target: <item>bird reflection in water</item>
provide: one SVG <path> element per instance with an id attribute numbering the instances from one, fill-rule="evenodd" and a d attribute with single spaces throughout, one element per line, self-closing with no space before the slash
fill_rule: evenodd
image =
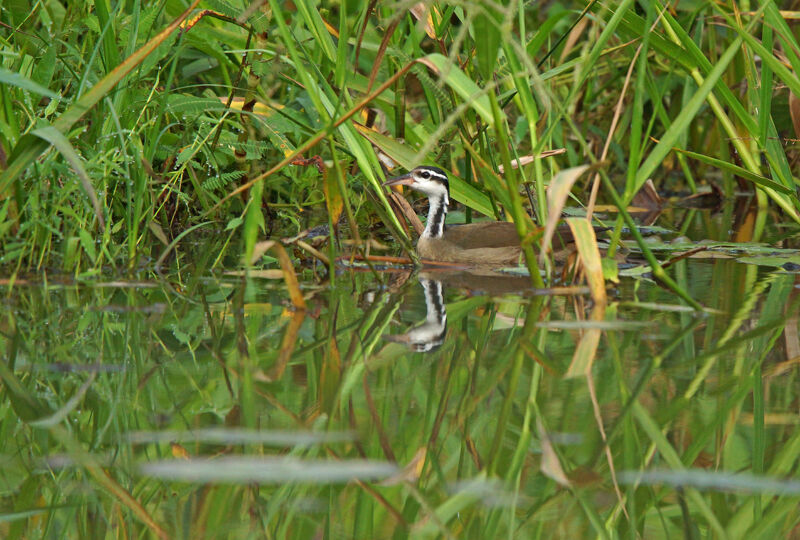
<path id="1" fill-rule="evenodd" d="M 447 330 L 447 319 L 443 293 L 443 286 L 441 281 L 425 278 L 420 276 L 419 281 L 423 288 L 426 306 L 426 320 L 403 334 L 388 335 L 382 336 L 388 341 L 406 344 L 412 350 L 416 352 L 430 352 L 436 350 L 443 344 Z"/>
<path id="2" fill-rule="evenodd" d="M 419 282 L 423 286 L 426 305 L 426 318 L 423 322 L 403 334 L 387 335 L 383 338 L 389 341 L 406 344 L 411 350 L 418 352 L 433 352 L 443 344 L 447 328 L 446 306 L 444 300 L 443 290 L 445 286 L 457 289 L 471 296 L 479 296 L 492 297 L 510 295 L 523 295 L 532 290 L 530 280 L 527 276 L 511 275 L 484 269 L 461 270 L 457 269 L 438 269 L 421 272 L 418 276 Z"/>

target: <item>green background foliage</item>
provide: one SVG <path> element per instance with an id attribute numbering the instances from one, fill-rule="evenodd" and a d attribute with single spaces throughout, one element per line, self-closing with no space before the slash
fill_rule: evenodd
<path id="1" fill-rule="evenodd" d="M 187 537 L 349 538 L 430 537 L 772 538 L 790 536 L 798 525 L 797 455 L 797 298 L 793 274 L 732 262 L 655 264 L 668 246 L 647 244 L 625 210 L 648 178 L 663 192 L 748 192 L 754 201 L 745 211 L 728 207 L 711 217 L 691 211 L 677 232 L 725 242 L 735 227 L 738 242 L 784 241 L 797 231 L 799 203 L 796 188 L 800 56 L 794 12 L 766 2 L 466 2 L 440 3 L 157 1 L 9 1 L 0 8 L 0 251 L 5 312 L 0 319 L 0 460 L 0 533 L 10 538 Z M 405 169 L 424 163 L 447 168 L 459 219 L 512 218 L 522 238 L 531 238 L 548 217 L 547 185 L 591 166 L 570 189 L 574 206 L 584 213 L 596 181 L 615 249 L 625 224 L 652 266 L 652 276 L 681 294 L 681 299 L 645 279 L 627 279 L 599 322 L 581 296 L 503 298 L 446 296 L 450 339 L 431 355 L 416 354 L 380 336 L 425 318 L 419 287 L 387 273 L 336 275 L 332 260 L 343 252 L 370 250 L 389 234 L 407 252 L 410 238 L 386 198 L 381 153 Z M 285 286 L 272 285 L 283 252 L 263 252 L 266 238 L 285 238 L 326 223 L 328 265 L 307 265 L 308 249 L 292 244 L 308 310 L 290 310 Z M 797 255 L 741 242 L 733 247 L 781 270 L 796 269 Z M 574 378 L 571 361 L 588 331 L 602 331 L 601 347 L 585 372 Z M 529 271 L 538 279 L 534 248 L 527 242 Z M 661 471 L 673 474 L 653 481 L 642 474 Z M 703 315 L 686 308 L 699 302 L 710 309 Z"/>

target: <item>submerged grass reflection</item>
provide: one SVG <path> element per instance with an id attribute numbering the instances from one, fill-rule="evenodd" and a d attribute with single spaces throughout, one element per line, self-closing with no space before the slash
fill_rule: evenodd
<path id="1" fill-rule="evenodd" d="M 3 504 L 0 529 L 6 537 L 160 536 L 165 537 L 563 537 L 784 536 L 798 525 L 796 476 L 800 433 L 797 429 L 797 296 L 794 274 L 756 272 L 752 266 L 729 261 L 679 262 L 687 290 L 711 309 L 702 315 L 682 310 L 670 293 L 645 281 L 622 283 L 612 296 L 601 321 L 590 321 L 593 305 L 585 294 L 545 296 L 512 287 L 470 293 L 465 277 L 391 275 L 379 283 L 369 274 L 342 273 L 329 288 L 304 289 L 307 310 L 298 315 L 274 280 L 188 278 L 194 289 L 178 288 L 172 280 L 143 287 L 30 286 L 14 288 L 5 301 L 0 352 L 4 355 L 1 456 Z M 600 333 L 588 372 L 569 368 L 587 332 Z M 397 338 L 424 326 L 435 347 L 408 347 L 413 341 Z"/>

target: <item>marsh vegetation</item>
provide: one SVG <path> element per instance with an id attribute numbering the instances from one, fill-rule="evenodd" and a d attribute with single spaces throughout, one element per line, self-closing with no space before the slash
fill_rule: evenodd
<path id="1" fill-rule="evenodd" d="M 800 61 L 795 12 L 771 2 L 454 3 L 165 1 L 11 2 L 0 5 L 0 282 L 4 286 L 0 324 L 0 479 L 0 534 L 9 538 L 582 538 L 778 538 L 798 536 L 800 421 L 797 269 Z M 448 171 L 451 223 L 513 221 L 523 247 L 519 266 L 478 271 L 420 263 L 413 247 L 426 209 L 424 197 L 389 191 L 381 182 L 423 163 Z M 550 233 L 563 216 L 578 248 L 564 261 L 548 252 Z"/>

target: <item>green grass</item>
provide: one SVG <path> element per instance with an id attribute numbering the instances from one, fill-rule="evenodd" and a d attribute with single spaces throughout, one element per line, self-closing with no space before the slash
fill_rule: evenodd
<path id="1" fill-rule="evenodd" d="M 796 530 L 798 495 L 791 484 L 768 484 L 797 474 L 795 299 L 792 276 L 735 263 L 661 265 L 626 209 L 648 178 L 663 192 L 694 192 L 712 183 L 726 194 L 749 191 L 755 203 L 748 212 L 725 209 L 716 216 L 689 211 L 679 233 L 726 242 L 734 228 L 739 242 L 785 240 L 798 230 L 797 125 L 792 123 L 790 93 L 800 97 L 800 52 L 795 25 L 774 3 L 657 2 L 433 3 L 420 21 L 409 13 L 414 3 L 270 1 L 251 12 L 246 1 L 31 2 L 10 0 L 0 10 L 0 262 L 8 309 L 0 319 L 2 365 L 0 530 L 5 537 L 430 537 L 775 538 Z M 548 221 L 547 186 L 555 179 L 588 169 L 569 189 L 573 206 L 588 206 L 595 185 L 599 203 L 619 207 L 605 218 L 617 242 L 626 226 L 666 293 L 644 280 L 623 280 L 621 299 L 594 315 L 607 321 L 647 321 L 651 330 L 576 328 L 569 321 L 592 317 L 580 300 L 448 298 L 449 341 L 432 356 L 413 355 L 382 338 L 419 294 L 413 283 L 395 291 L 390 274 L 333 279 L 335 259 L 379 239 L 411 252 L 412 241 L 386 199 L 378 150 L 406 169 L 427 162 L 450 170 L 452 195 L 466 217 L 512 218 L 522 239 Z M 335 226 L 323 251 L 330 263 L 308 267 L 312 252 L 301 244 L 285 246 L 300 276 L 300 288 L 222 276 L 227 270 L 289 270 L 281 250 L 264 244 L 324 223 Z M 209 428 L 258 430 L 252 439 L 222 431 L 222 441 L 128 440 L 131 432 Z M 637 472 L 658 469 L 711 472 L 715 486 L 638 482 Z M 280 456 L 280 468 L 326 460 L 315 483 L 304 477 L 270 480 L 270 463 L 235 460 Z M 205 464 L 190 459 L 220 456 L 214 476 L 181 481 L 148 467 L 175 458 L 197 475 Z M 272 440 L 278 430 L 346 437 L 335 441 Z M 525 257 L 535 284 L 541 285 L 537 247 L 526 242 Z M 681 306 L 713 308 L 703 315 L 665 309 L 680 298 Z M 146 287 L 102 286 L 117 279 L 145 281 Z M 363 480 L 340 483 L 332 474 L 344 470 Z M 243 466 L 253 471 L 253 483 L 236 476 Z M 100 367 L 60 372 L 59 365 Z M 528 155 L 534 160 L 516 169 L 513 162 Z M 547 327 L 564 319 L 567 329 Z"/>
<path id="2" fill-rule="evenodd" d="M 778 205 L 787 221 L 800 221 L 792 165 L 797 155 L 789 112 L 788 91 L 799 92 L 797 39 L 772 3 L 739 17 L 727 7 L 703 3 L 674 13 L 658 4 L 592 4 L 585 13 L 557 3 L 544 10 L 531 6 L 432 5 L 428 29 L 398 5 L 367 12 L 368 4 L 317 6 L 301 1 L 291 13 L 279 4 L 265 6 L 239 21 L 244 7 L 210 1 L 199 20 L 179 2 L 86 6 L 48 7 L 36 4 L 30 13 L 14 2 L 4 13 L 3 100 L 0 135 L 6 168 L 0 173 L 2 264 L 17 271 L 48 268 L 89 276 L 105 268 L 130 269 L 144 264 L 183 229 L 209 219 L 247 239 L 245 259 L 259 236 L 304 225 L 302 210 L 322 206 L 322 177 L 312 169 L 289 165 L 294 156 L 318 156 L 346 171 L 342 199 L 360 224 L 376 214 L 403 244 L 406 237 L 385 200 L 374 144 L 405 167 L 434 162 L 453 170 L 453 197 L 471 209 L 497 217 L 500 209 L 517 221 L 522 235 L 533 225 L 524 215 L 535 210 L 535 222 L 545 223 L 545 185 L 558 171 L 606 159 L 598 172 L 606 179 L 600 200 L 615 190 L 624 205 L 650 176 L 661 190 L 696 189 L 698 179 L 712 174 L 728 194 L 735 190 L 734 176 L 758 194 L 760 203 Z M 356 128 L 364 104 L 379 112 L 376 134 L 364 138 Z M 514 169 L 512 159 L 560 148 L 566 152 Z M 524 207 L 520 184 L 529 185 L 534 208 Z M 609 138 L 608 154 L 597 144 Z M 577 200 L 587 202 L 578 183 Z M 609 135 L 614 110 L 619 117 Z M 494 176 L 502 164 L 506 175 Z"/>

